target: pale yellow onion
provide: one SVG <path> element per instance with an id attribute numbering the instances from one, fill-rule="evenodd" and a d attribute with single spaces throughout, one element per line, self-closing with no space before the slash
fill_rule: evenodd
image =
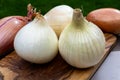
<path id="1" fill-rule="evenodd" d="M 60 5 L 58 6 L 57 6 L 53 8 L 44 15 L 44 17 L 45 17 L 47 21 L 56 33 L 58 37 L 59 37 L 59 36 L 61 32 L 64 28 L 64 27 L 70 23 L 72 19 L 73 10 L 74 9 L 67 5 Z"/>
<path id="2" fill-rule="evenodd" d="M 80 9 L 75 9 L 73 14 L 73 18 L 71 24 L 66 27 L 61 34 L 59 40 L 59 50 L 61 55 L 66 62 L 75 67 L 80 68 L 87 68 L 95 65 L 100 61 L 104 54 L 105 46 L 105 38 L 103 32 L 94 24 L 93 23 L 89 22 L 84 18 L 82 13 Z"/>
<path id="3" fill-rule="evenodd" d="M 28 61 L 34 63 L 46 63 L 50 61 L 57 55 L 58 51 L 58 39 L 55 33 L 51 27 L 49 26 L 43 16 L 39 14 L 38 13 L 34 20 L 29 23 L 22 28 L 17 34 L 14 41 L 14 46 L 15 50 L 19 56 Z"/>

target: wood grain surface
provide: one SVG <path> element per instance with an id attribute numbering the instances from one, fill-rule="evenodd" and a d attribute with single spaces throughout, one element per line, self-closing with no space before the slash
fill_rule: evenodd
<path id="1" fill-rule="evenodd" d="M 115 36 L 112 34 L 105 33 L 106 41 L 106 48 L 104 54 L 105 54 L 101 61 L 96 65 L 90 68 L 84 69 L 78 69 L 71 66 L 64 61 L 59 54 L 58 54 L 56 58 L 50 62 L 46 64 L 36 64 L 30 63 L 22 59 L 17 55 L 15 51 L 11 53 L 4 58 L 0 60 L 0 80 L 89 80 L 94 74 L 104 60 L 115 45 L 115 44 L 117 40 L 116 36 Z"/>

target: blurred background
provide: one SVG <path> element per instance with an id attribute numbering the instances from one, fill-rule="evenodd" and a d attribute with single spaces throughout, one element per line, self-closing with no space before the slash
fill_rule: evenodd
<path id="1" fill-rule="evenodd" d="M 58 5 L 65 4 L 70 6 L 74 8 L 81 8 L 83 10 L 84 16 L 88 14 L 90 11 L 100 8 L 106 7 L 110 7 L 120 9 L 120 1 L 116 0 L 0 0 L 0 18 L 2 18 L 6 16 L 17 15 L 21 15 L 26 16 L 27 12 L 27 10 L 26 9 L 28 4 L 31 3 L 35 8 L 36 6 L 37 10 L 40 10 L 43 15 L 47 12 L 52 8 Z"/>

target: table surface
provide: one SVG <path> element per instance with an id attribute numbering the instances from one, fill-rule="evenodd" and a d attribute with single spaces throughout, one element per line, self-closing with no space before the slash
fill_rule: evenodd
<path id="1" fill-rule="evenodd" d="M 91 80 L 120 80 L 120 37 L 119 35 L 118 40 L 116 46 L 114 48 L 110 53 L 106 59 L 95 74 L 92 78 Z"/>

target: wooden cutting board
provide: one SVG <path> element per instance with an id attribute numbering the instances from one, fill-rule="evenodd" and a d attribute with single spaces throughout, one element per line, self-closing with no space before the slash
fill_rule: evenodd
<path id="1" fill-rule="evenodd" d="M 100 63 L 90 68 L 84 69 L 78 69 L 73 67 L 69 65 L 63 60 L 59 54 L 58 54 L 56 58 L 50 62 L 46 64 L 36 64 L 30 63 L 22 59 L 18 56 L 17 55 L 15 52 L 15 51 L 11 53 L 4 58 L 0 61 L 0 80 L 89 80 L 94 74 L 106 57 L 112 49 L 115 44 L 117 40 L 116 36 L 115 36 L 111 34 L 105 33 L 106 41 L 106 48 L 105 50 L 103 59 L 99 62 Z"/>

